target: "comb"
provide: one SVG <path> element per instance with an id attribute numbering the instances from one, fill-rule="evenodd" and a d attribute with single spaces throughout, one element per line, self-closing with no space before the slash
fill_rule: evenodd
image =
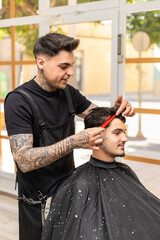
<path id="1" fill-rule="evenodd" d="M 107 119 L 101 126 L 101 128 L 105 128 L 116 116 L 116 114 L 112 116 Z"/>

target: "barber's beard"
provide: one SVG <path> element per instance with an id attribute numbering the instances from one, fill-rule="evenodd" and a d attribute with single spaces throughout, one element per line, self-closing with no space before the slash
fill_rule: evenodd
<path id="1" fill-rule="evenodd" d="M 43 69 L 40 69 L 40 75 L 44 82 L 44 79 L 46 83 L 47 82 L 48 84 L 48 80 L 47 77 L 46 77 Z"/>
<path id="2" fill-rule="evenodd" d="M 42 69 L 40 69 L 40 72 L 41 78 L 47 82 L 48 82 L 48 80 L 44 73 L 44 70 Z"/>
<path id="3" fill-rule="evenodd" d="M 41 87 L 45 90 L 50 92 L 55 91 L 55 87 L 52 86 L 47 78 L 44 73 L 43 69 L 40 69 L 41 83 Z"/>

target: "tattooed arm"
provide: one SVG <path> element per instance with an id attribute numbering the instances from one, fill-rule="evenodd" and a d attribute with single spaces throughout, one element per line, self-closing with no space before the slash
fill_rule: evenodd
<path id="1" fill-rule="evenodd" d="M 10 141 L 11 149 L 15 161 L 18 165 L 22 172 L 26 172 L 38 169 L 42 167 L 44 167 L 52 163 L 62 157 L 66 155 L 72 151 L 76 148 L 86 148 L 90 149 L 99 150 L 99 147 L 103 141 L 101 137 L 101 132 L 105 131 L 103 129 L 99 127 L 100 128 L 92 128 L 84 130 L 63 140 L 59 142 L 49 146 L 33 148 L 33 135 L 31 134 L 22 134 L 14 135 L 10 136 Z"/>
<path id="2" fill-rule="evenodd" d="M 98 106 L 92 103 L 91 103 L 89 107 L 83 112 L 80 114 L 78 114 L 76 115 L 82 118 L 85 118 L 88 114 L 91 109 L 98 107 Z"/>

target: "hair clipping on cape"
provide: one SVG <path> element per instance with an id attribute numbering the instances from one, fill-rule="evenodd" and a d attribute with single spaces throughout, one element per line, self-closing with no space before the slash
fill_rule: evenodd
<path id="1" fill-rule="evenodd" d="M 112 116 L 107 119 L 101 126 L 101 128 L 105 128 L 116 116 L 116 114 Z"/>

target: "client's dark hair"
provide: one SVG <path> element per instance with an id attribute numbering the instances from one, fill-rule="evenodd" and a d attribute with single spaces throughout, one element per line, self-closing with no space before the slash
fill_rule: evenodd
<path id="1" fill-rule="evenodd" d="M 110 117 L 116 113 L 117 109 L 116 107 L 99 107 L 91 109 L 88 115 L 86 116 L 84 120 L 85 128 L 86 130 L 86 128 L 99 127 Z M 126 122 L 126 118 L 125 117 L 124 118 L 121 114 L 117 116 L 114 118 L 119 118 L 121 121 L 125 123 Z M 110 124 L 110 123 L 105 127 L 107 128 Z"/>
<path id="2" fill-rule="evenodd" d="M 75 39 L 71 37 L 62 34 L 56 33 L 50 33 L 38 38 L 34 46 L 33 52 L 35 56 L 36 59 L 39 54 L 44 54 L 49 56 L 52 57 L 56 55 L 57 55 L 60 50 L 64 50 L 70 52 L 71 52 L 77 48 L 79 44 L 79 39 Z"/>

